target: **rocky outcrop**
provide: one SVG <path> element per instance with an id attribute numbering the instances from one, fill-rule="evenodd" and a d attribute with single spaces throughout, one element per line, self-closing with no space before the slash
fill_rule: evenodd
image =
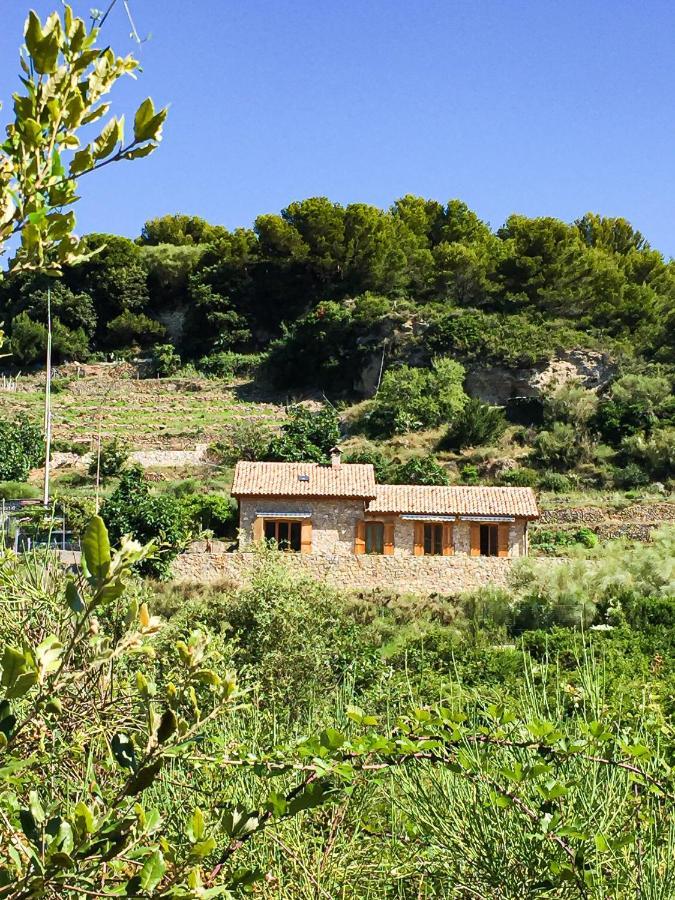
<path id="1" fill-rule="evenodd" d="M 608 355 L 601 352 L 582 349 L 560 351 L 553 359 L 529 368 L 511 368 L 499 366 L 473 366 L 468 369 L 465 384 L 466 393 L 494 405 L 504 405 L 513 397 L 540 397 L 548 388 L 575 380 L 590 389 L 596 390 L 608 383 L 616 374 L 616 367 Z"/>

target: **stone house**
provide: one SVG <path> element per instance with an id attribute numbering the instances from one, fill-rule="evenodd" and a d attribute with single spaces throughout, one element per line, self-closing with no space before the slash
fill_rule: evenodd
<path id="1" fill-rule="evenodd" d="M 382 485 L 376 483 L 372 464 L 342 464 L 336 450 L 331 464 L 266 462 L 239 462 L 236 467 L 232 493 L 239 503 L 240 527 L 240 550 L 250 549 L 251 542 L 275 541 L 281 550 L 335 560 L 357 556 L 389 556 L 403 560 L 412 557 L 523 557 L 528 553 L 527 523 L 539 517 L 535 496 L 531 488 L 511 487 Z"/>

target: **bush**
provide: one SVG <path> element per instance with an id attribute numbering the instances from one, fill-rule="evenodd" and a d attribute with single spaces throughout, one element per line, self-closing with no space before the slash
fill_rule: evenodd
<path id="1" fill-rule="evenodd" d="M 394 468 L 392 475 L 392 483 L 397 484 L 426 485 L 449 485 L 449 480 L 447 470 L 437 462 L 436 458 L 429 456 L 423 457 L 414 457 Z"/>
<path id="2" fill-rule="evenodd" d="M 23 482 L 11 481 L 4 481 L 0 483 L 0 500 L 11 500 L 36 499 L 40 497 L 42 493 L 37 486 Z"/>
<path id="3" fill-rule="evenodd" d="M 57 495 L 55 498 L 55 504 L 57 512 L 61 512 L 64 516 L 67 528 L 78 536 L 82 536 L 89 522 L 95 513 L 95 505 L 93 499 L 82 497 Z"/>
<path id="4" fill-rule="evenodd" d="M 260 353 L 254 354 L 237 353 L 229 351 L 225 351 L 200 358 L 197 365 L 199 371 L 209 376 L 227 379 L 245 376 L 253 376 L 265 358 L 265 354 Z"/>
<path id="5" fill-rule="evenodd" d="M 429 369 L 415 368 L 406 365 L 386 371 L 379 390 L 364 418 L 365 429 L 372 437 L 385 437 L 436 426 L 453 420 L 462 410 L 468 399 L 463 389 L 464 368 L 454 360 L 437 358 Z"/>
<path id="6" fill-rule="evenodd" d="M 114 347 L 127 347 L 133 345 L 141 347 L 148 347 L 165 337 L 166 330 L 162 323 L 142 313 L 135 313 L 130 310 L 126 310 L 109 322 L 107 328 L 107 344 Z"/>
<path id="7" fill-rule="evenodd" d="M 468 485 L 478 485 L 480 482 L 480 475 L 477 466 L 474 464 L 465 464 L 460 471 L 461 482 Z"/>
<path id="8" fill-rule="evenodd" d="M 141 543 L 156 542 L 159 549 L 158 555 L 145 560 L 140 566 L 142 573 L 157 577 L 167 577 L 172 563 L 188 535 L 188 524 L 185 508 L 179 500 L 166 496 L 152 495 L 143 477 L 141 466 L 132 466 L 122 473 L 118 486 L 104 504 L 100 512 L 113 540 L 118 541 L 125 535 L 130 534 Z"/>
<path id="9" fill-rule="evenodd" d="M 182 363 L 181 359 L 172 344 L 165 344 L 153 346 L 151 361 L 154 374 L 160 377 L 170 377 L 175 374 L 181 369 Z"/>
<path id="10" fill-rule="evenodd" d="M 343 462 L 353 464 L 368 464 L 373 465 L 376 482 L 384 484 L 390 483 L 393 476 L 392 470 L 393 466 L 391 462 L 377 447 L 369 446 L 353 452 L 347 453 L 343 456 Z"/>
<path id="11" fill-rule="evenodd" d="M 592 530 L 586 527 L 582 527 L 576 530 L 564 529 L 540 528 L 533 529 L 530 536 L 530 544 L 531 548 L 545 554 L 558 555 L 561 550 L 576 546 L 581 546 L 589 549 L 597 545 L 598 537 Z"/>
<path id="12" fill-rule="evenodd" d="M 281 435 L 272 439 L 268 454 L 268 459 L 276 461 L 301 462 L 305 461 L 328 462 L 330 458 L 330 450 L 339 443 L 340 434 L 338 414 L 331 405 L 315 412 L 299 405 L 290 408 L 281 430 Z"/>
<path id="13" fill-rule="evenodd" d="M 550 423 L 562 422 L 577 428 L 585 428 L 594 417 L 598 407 L 598 401 L 597 394 L 574 381 L 570 381 L 552 389 L 546 395 L 544 399 L 544 413 L 546 421 Z"/>
<path id="14" fill-rule="evenodd" d="M 509 486 L 528 487 L 536 488 L 539 484 L 539 475 L 535 469 L 524 467 L 504 471 L 498 478 L 500 484 Z"/>
<path id="15" fill-rule="evenodd" d="M 626 489 L 631 489 L 647 485 L 650 481 L 649 475 L 639 464 L 630 461 L 625 467 L 614 467 L 614 481 L 617 486 Z"/>
<path id="16" fill-rule="evenodd" d="M 192 529 L 196 531 L 211 531 L 215 537 L 235 537 L 238 520 L 238 509 L 235 499 L 213 494 L 192 494 L 181 498 L 187 518 Z"/>
<path id="17" fill-rule="evenodd" d="M 26 481 L 30 470 L 44 463 L 44 442 L 41 429 L 37 426 L 30 423 L 25 419 L 21 418 L 12 421 L 0 419 L 0 481 Z"/>
<path id="18" fill-rule="evenodd" d="M 653 479 L 668 478 L 675 470 L 675 427 L 656 428 L 649 437 L 637 434 L 623 439 L 621 446 L 622 454 L 625 458 L 643 468 Z"/>
<path id="19" fill-rule="evenodd" d="M 547 471 L 542 474 L 539 480 L 539 486 L 541 490 L 551 491 L 555 493 L 566 493 L 571 491 L 573 486 L 569 477 L 561 473 L 551 471 Z"/>
<path id="20" fill-rule="evenodd" d="M 271 428 L 255 420 L 245 420 L 229 426 L 221 439 L 214 444 L 213 450 L 223 464 L 228 465 L 235 465 L 239 460 L 254 461 L 262 461 L 270 459 L 270 448 L 274 435 Z"/>
<path id="21" fill-rule="evenodd" d="M 555 422 L 550 430 L 545 430 L 538 433 L 534 440 L 533 450 L 531 456 L 533 461 L 543 466 L 557 471 L 572 468 L 580 460 L 583 451 L 576 432 L 573 426 L 567 423 Z"/>
<path id="22" fill-rule="evenodd" d="M 101 481 L 106 481 L 120 474 L 129 458 L 129 450 L 126 443 L 116 437 L 101 443 L 100 454 L 94 453 L 89 466 L 88 472 L 90 476 L 95 477 L 98 473 Z"/>
<path id="23" fill-rule="evenodd" d="M 12 362 L 19 365 L 32 365 L 36 363 L 44 363 L 46 357 L 48 333 L 47 328 L 43 323 L 34 321 L 24 312 L 14 318 L 11 323 L 11 338 L 9 344 Z M 77 359 L 87 359 L 89 355 L 89 339 L 83 328 L 71 329 L 63 325 L 56 316 L 52 323 L 52 358 L 55 363 Z"/>
<path id="24" fill-rule="evenodd" d="M 486 445 L 494 442 L 502 435 L 506 428 L 507 424 L 503 409 L 486 404 L 476 398 L 469 398 L 464 407 L 438 443 L 437 450 L 460 450 L 465 448 Z"/>

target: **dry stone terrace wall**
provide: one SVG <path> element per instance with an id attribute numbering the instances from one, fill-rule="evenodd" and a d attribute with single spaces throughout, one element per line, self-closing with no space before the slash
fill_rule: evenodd
<path id="1" fill-rule="evenodd" d="M 283 554 L 284 563 L 298 576 L 307 576 L 343 590 L 370 590 L 378 588 L 404 593 L 426 595 L 434 593 L 454 595 L 488 584 L 506 587 L 514 562 L 509 558 L 460 556 L 444 557 L 349 556 L 344 555 L 326 556 L 317 555 Z M 174 561 L 173 576 L 178 581 L 212 582 L 223 580 L 238 585 L 245 584 L 255 563 L 255 554 L 248 552 L 226 552 L 224 544 L 197 542 Z"/>
<path id="2" fill-rule="evenodd" d="M 543 511 L 539 522 L 530 526 L 535 529 L 540 528 L 555 528 L 575 530 L 582 526 L 591 529 L 602 540 L 624 537 L 634 540 L 649 541 L 653 530 L 666 523 L 675 523 L 675 503 L 663 502 L 647 504 L 635 504 L 619 509 L 609 509 L 601 507 L 584 507 L 552 509 Z"/>

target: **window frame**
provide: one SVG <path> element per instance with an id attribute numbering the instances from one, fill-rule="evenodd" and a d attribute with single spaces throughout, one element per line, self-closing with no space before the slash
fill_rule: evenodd
<path id="1" fill-rule="evenodd" d="M 384 555 L 385 522 L 378 520 L 366 520 L 364 527 L 364 553 L 367 555 Z M 369 532 L 373 529 L 378 529 L 379 535 L 376 544 L 379 549 L 369 549 Z"/>
<path id="2" fill-rule="evenodd" d="M 264 540 L 267 542 L 274 540 L 279 551 L 290 553 L 302 553 L 302 520 L 295 518 L 273 517 L 263 517 L 263 525 L 262 527 Z M 287 526 L 288 532 L 288 539 L 280 539 L 279 534 L 280 526 Z M 293 547 L 293 527 L 297 526 L 297 547 Z M 268 525 L 272 525 L 274 532 L 274 536 L 268 535 Z"/>
<path id="3" fill-rule="evenodd" d="M 440 556 L 444 555 L 445 546 L 444 541 L 444 524 L 440 522 L 424 522 L 422 525 L 422 539 L 423 555 L 436 556 Z M 429 539 L 427 542 L 427 530 L 429 530 Z"/>
<path id="4" fill-rule="evenodd" d="M 480 523 L 479 540 L 479 556 L 494 557 L 499 556 L 499 525 L 492 523 Z M 487 552 L 484 552 L 484 545 L 487 549 Z M 486 537 L 484 542 L 484 533 Z"/>

